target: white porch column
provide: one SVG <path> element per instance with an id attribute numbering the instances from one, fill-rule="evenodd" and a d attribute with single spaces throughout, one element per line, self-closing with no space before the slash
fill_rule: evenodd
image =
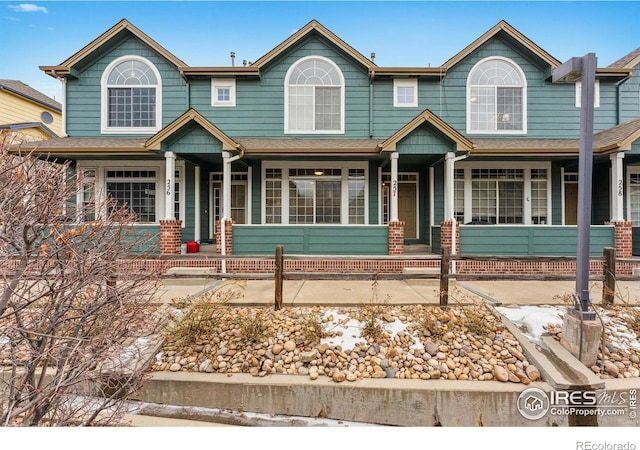
<path id="1" fill-rule="evenodd" d="M 398 190 L 399 189 L 398 182 L 398 161 L 399 155 L 396 151 L 391 154 L 391 178 L 390 201 L 390 215 L 389 222 L 398 222 Z"/>
<path id="2" fill-rule="evenodd" d="M 610 192 L 611 198 L 611 202 L 610 221 L 624 221 L 624 190 L 623 167 L 624 152 L 619 152 L 610 155 L 611 165 L 611 188 Z"/>
<path id="3" fill-rule="evenodd" d="M 223 222 L 231 218 L 231 154 L 226 151 L 222 151 L 223 161 L 223 188 L 222 186 L 223 199 L 222 204 L 223 208 L 221 222 L 221 226 L 224 227 Z"/>
<path id="4" fill-rule="evenodd" d="M 166 178 L 165 187 L 165 220 L 175 220 L 174 202 L 175 180 L 175 165 L 176 155 L 172 152 L 165 152 L 165 174 Z"/>
<path id="5" fill-rule="evenodd" d="M 454 208 L 454 178 L 455 154 L 452 152 L 448 152 L 445 157 L 444 190 L 444 220 L 447 221 L 452 220 Z"/>
<path id="6" fill-rule="evenodd" d="M 195 186 L 194 191 L 194 202 L 195 206 L 194 221 L 194 240 L 199 243 L 201 239 L 201 226 L 200 219 L 201 221 L 200 202 L 201 201 L 200 194 L 200 166 L 195 166 L 194 171 Z"/>

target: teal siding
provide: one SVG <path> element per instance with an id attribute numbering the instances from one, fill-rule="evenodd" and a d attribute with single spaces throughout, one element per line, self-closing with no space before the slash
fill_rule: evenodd
<path id="1" fill-rule="evenodd" d="M 433 221 L 435 225 L 439 225 L 444 219 L 444 164 L 441 163 L 435 166 L 434 173 L 434 219 Z"/>
<path id="2" fill-rule="evenodd" d="M 403 154 L 445 154 L 456 150 L 455 145 L 450 139 L 446 138 L 439 132 L 427 124 L 423 124 L 398 143 L 397 148 L 398 153 Z"/>
<path id="3" fill-rule="evenodd" d="M 492 255 L 571 256 L 576 256 L 577 226 L 534 226 L 530 227 L 522 226 L 460 226 L 460 254 Z M 614 236 L 614 226 L 591 226 L 590 253 L 592 257 L 602 256 L 604 247 L 615 247 Z"/>
<path id="4" fill-rule="evenodd" d="M 610 163 L 607 157 L 604 163 L 594 164 L 593 168 L 592 189 L 592 224 L 601 225 L 610 220 Z"/>
<path id="5" fill-rule="evenodd" d="M 136 226 L 131 226 L 129 232 L 124 236 L 124 241 L 130 243 L 136 243 L 132 249 L 133 253 L 137 255 L 158 255 L 160 251 L 159 239 L 160 235 L 160 225 L 134 225 Z"/>
<path id="6" fill-rule="evenodd" d="M 177 154 L 209 154 L 214 153 L 219 154 L 223 151 L 221 142 L 207 131 L 198 125 L 188 126 L 184 132 L 172 137 L 167 143 L 163 143 L 163 149 L 166 151 L 171 151 Z"/>
<path id="7" fill-rule="evenodd" d="M 166 125 L 175 119 L 187 109 L 187 85 L 174 66 L 141 41 L 131 35 L 124 38 L 105 53 L 85 67 L 78 67 L 80 74 L 78 79 L 68 78 L 66 94 L 67 133 L 71 136 L 84 136 L 89 137 L 100 136 L 101 122 L 101 79 L 104 71 L 111 62 L 117 58 L 128 55 L 135 55 L 145 57 L 153 63 L 160 73 L 162 80 L 162 126 Z"/>
<path id="8" fill-rule="evenodd" d="M 640 65 L 636 65 L 634 69 L 632 77 L 619 86 L 620 110 L 620 122 L 622 123 L 640 116 L 640 100 L 639 96 L 640 86 Z"/>
<path id="9" fill-rule="evenodd" d="M 440 254 L 441 252 L 441 227 L 438 225 L 434 225 L 436 226 L 431 227 L 431 243 L 432 253 L 436 254 Z"/>
<path id="10" fill-rule="evenodd" d="M 340 67 L 345 80 L 345 134 L 340 136 L 365 138 L 369 136 L 369 79 L 367 70 L 323 38 L 316 36 L 309 36 L 262 69 L 260 80 L 248 80 L 238 79 L 236 85 L 236 107 L 215 108 L 211 106 L 211 80 L 195 81 L 191 82 L 190 98 L 191 106 L 198 110 L 230 136 L 241 137 L 280 137 L 284 135 L 284 81 L 287 70 L 300 58 L 313 55 L 327 57 Z M 334 137 L 337 135 L 311 135 L 315 137 Z M 296 134 L 287 136 L 296 137 L 309 136 Z"/>
<path id="11" fill-rule="evenodd" d="M 575 107 L 575 88 L 573 84 L 554 84 L 546 80 L 546 68 L 534 65 L 535 58 L 530 58 L 498 35 L 473 52 L 467 57 L 448 71 L 442 83 L 442 88 L 434 99 L 433 111 L 455 128 L 462 133 L 466 133 L 466 86 L 468 74 L 475 64 L 486 57 L 499 56 L 509 58 L 522 69 L 527 79 L 527 138 L 577 138 L 579 134 L 579 125 L 580 109 Z M 612 84 L 601 83 L 601 107 L 596 110 L 594 120 L 594 129 L 599 130 L 615 125 L 614 113 L 615 107 L 615 90 Z"/>
<path id="12" fill-rule="evenodd" d="M 563 182 L 562 177 L 561 165 L 557 163 L 552 163 L 551 169 L 552 185 L 551 189 L 552 211 L 552 224 L 557 225 L 561 225 L 562 223 L 564 212 L 562 209 L 563 202 L 562 201 L 563 194 L 562 185 Z"/>
<path id="13" fill-rule="evenodd" d="M 244 255 L 273 254 L 277 244 L 283 245 L 285 253 L 292 254 L 333 255 L 386 255 L 388 251 L 388 227 L 383 226 L 243 226 L 233 226 L 233 254 Z"/>
<path id="14" fill-rule="evenodd" d="M 369 183 L 368 187 L 369 191 L 369 225 L 375 225 L 379 223 L 380 212 L 379 210 L 380 206 L 379 195 L 378 161 L 369 161 Z"/>
<path id="15" fill-rule="evenodd" d="M 262 220 L 262 194 L 263 196 L 262 187 L 262 166 L 261 161 L 257 160 L 252 162 L 252 179 L 250 180 L 251 186 L 251 196 L 250 203 L 252 222 L 254 224 L 260 224 Z"/>

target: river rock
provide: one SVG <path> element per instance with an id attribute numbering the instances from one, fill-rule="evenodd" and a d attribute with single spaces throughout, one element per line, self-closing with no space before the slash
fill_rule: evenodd
<path id="1" fill-rule="evenodd" d="M 619 374 L 619 369 L 615 364 L 608 360 L 607 359 L 604 363 L 604 367 L 606 372 L 610 375 L 615 378 L 617 378 Z"/>
<path id="2" fill-rule="evenodd" d="M 295 342 L 290 340 L 284 343 L 284 350 L 288 352 L 290 352 L 294 351 L 297 347 L 297 346 Z"/>
<path id="3" fill-rule="evenodd" d="M 509 374 L 507 370 L 503 367 L 496 364 L 493 368 L 493 375 L 498 381 L 505 382 L 509 381 Z"/>
<path id="4" fill-rule="evenodd" d="M 284 347 L 280 344 L 274 344 L 272 348 L 271 347 L 271 351 L 274 355 L 278 355 L 283 351 Z"/>
<path id="5" fill-rule="evenodd" d="M 526 367 L 525 371 L 528 378 L 532 381 L 536 381 L 541 379 L 541 376 L 539 371 L 536 366 L 530 364 L 530 365 Z"/>
<path id="6" fill-rule="evenodd" d="M 436 356 L 439 350 L 438 347 L 438 345 L 430 341 L 425 344 L 425 350 L 432 356 Z"/>
<path id="7" fill-rule="evenodd" d="M 346 374 L 343 372 L 339 371 L 335 371 L 332 376 L 333 381 L 338 383 L 343 382 L 346 378 Z"/>

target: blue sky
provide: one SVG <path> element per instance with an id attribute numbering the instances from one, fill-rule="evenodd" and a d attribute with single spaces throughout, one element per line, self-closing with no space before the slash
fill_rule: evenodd
<path id="1" fill-rule="evenodd" d="M 192 1 L 188 2 L 162 1 L 64 1 L 18 1 L 0 1 L 0 54 L 4 61 L 0 65 L 0 78 L 19 79 L 53 98 L 60 99 L 60 86 L 58 81 L 43 74 L 37 66 L 59 64 L 123 18 L 127 19 L 190 66 L 230 65 L 229 52 L 235 51 L 237 65 L 244 60 L 255 61 L 312 19 L 316 19 L 364 55 L 376 52 L 376 63 L 381 66 L 439 66 L 498 22 L 503 19 L 561 61 L 595 51 L 600 67 L 606 66 L 640 46 L 640 1 L 594 1 L 580 2 L 534 1 L 408 1 L 309 1 L 305 2 L 287 1 Z"/>

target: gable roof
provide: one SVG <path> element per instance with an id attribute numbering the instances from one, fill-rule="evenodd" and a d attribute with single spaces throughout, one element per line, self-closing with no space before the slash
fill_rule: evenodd
<path id="1" fill-rule="evenodd" d="M 593 139 L 594 149 L 597 148 L 602 152 L 606 152 L 614 150 L 631 150 L 631 144 L 640 138 L 640 117 L 628 121 L 608 129 L 599 132 L 595 134 Z"/>
<path id="2" fill-rule="evenodd" d="M 314 19 L 293 34 L 288 38 L 266 54 L 250 65 L 253 67 L 261 68 L 268 63 L 283 53 L 308 35 L 314 32 L 318 33 L 364 66 L 369 69 L 377 67 L 375 63 L 360 53 Z"/>
<path id="3" fill-rule="evenodd" d="M 39 129 L 43 134 L 47 135 L 52 138 L 58 138 L 58 135 L 45 125 L 40 122 L 26 122 L 24 123 L 0 124 L 0 130 L 5 130 L 16 131 L 28 129 Z"/>
<path id="4" fill-rule="evenodd" d="M 457 150 L 462 151 L 468 151 L 472 150 L 474 146 L 472 142 L 461 134 L 432 112 L 427 109 L 413 119 L 381 144 L 382 151 L 395 151 L 397 143 L 408 135 L 418 127 L 425 123 L 429 123 L 457 144 Z"/>
<path id="5" fill-rule="evenodd" d="M 114 38 L 123 31 L 128 31 L 161 55 L 170 62 L 177 67 L 183 67 L 187 65 L 128 21 L 123 19 L 101 35 L 69 58 L 57 66 L 40 66 L 39 68 L 52 77 L 67 76 L 73 74 L 73 67 Z"/>
<path id="6" fill-rule="evenodd" d="M 608 67 L 613 68 L 632 68 L 640 63 L 640 47 L 635 50 L 624 56 L 618 60 L 608 66 Z"/>
<path id="7" fill-rule="evenodd" d="M 232 139 L 223 132 L 193 108 L 190 109 L 150 138 L 145 143 L 145 148 L 153 150 L 160 150 L 162 142 L 180 130 L 185 126 L 192 122 L 199 125 L 222 143 L 222 149 L 230 151 L 244 151 L 244 147 Z"/>
<path id="8" fill-rule="evenodd" d="M 454 66 L 499 33 L 502 32 L 507 34 L 546 63 L 553 68 L 561 65 L 561 62 L 552 56 L 532 41 L 509 24 L 506 21 L 502 20 L 466 47 L 443 64 L 442 68 L 449 69 Z"/>
<path id="9" fill-rule="evenodd" d="M 62 105 L 58 102 L 24 83 L 18 80 L 0 79 L 0 90 L 5 90 L 29 100 L 40 104 L 57 111 L 62 112 Z"/>

